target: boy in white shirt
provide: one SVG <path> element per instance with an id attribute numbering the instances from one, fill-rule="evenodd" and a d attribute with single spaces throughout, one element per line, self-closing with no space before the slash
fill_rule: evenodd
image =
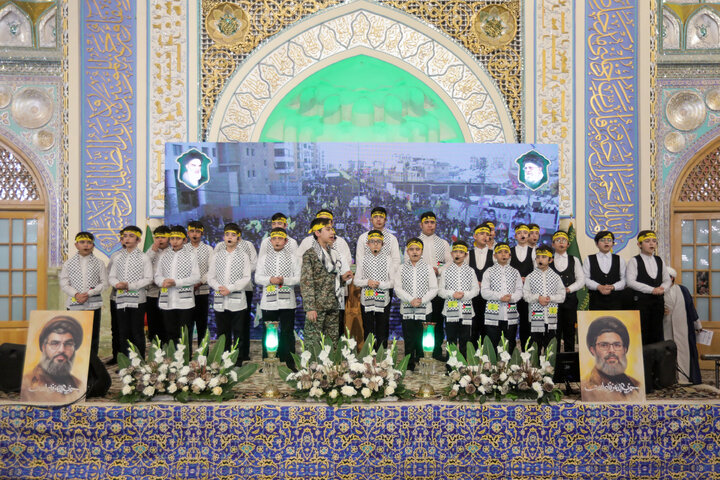
<path id="1" fill-rule="evenodd" d="M 244 289 L 250 281 L 251 275 L 251 264 L 247 253 L 239 247 L 240 237 L 240 227 L 234 223 L 227 223 L 224 228 L 224 240 L 222 248 L 216 250 L 210 259 L 207 279 L 210 286 L 214 291 L 214 308 L 218 336 L 225 335 L 225 351 L 229 351 L 234 343 L 238 342 L 239 346 L 249 342 L 248 336 L 244 334 L 246 329 L 242 322 L 249 322 L 249 316 L 245 314 L 248 308 L 247 299 Z M 238 355 L 237 365 L 242 364 L 243 359 Z"/>
<path id="2" fill-rule="evenodd" d="M 553 259 L 553 253 L 549 246 L 542 245 L 536 247 L 535 256 L 536 269 L 527 276 L 523 286 L 523 296 L 529 307 L 530 338 L 532 343 L 537 344 L 539 354 L 547 346 L 553 337 L 557 335 L 558 319 L 558 305 L 565 300 L 565 288 L 559 275 L 549 266 Z"/>
<path id="3" fill-rule="evenodd" d="M 412 238 L 406 242 L 407 259 L 396 272 L 393 281 L 396 294 L 402 303 L 400 312 L 403 318 L 403 332 L 405 343 L 405 354 L 411 356 L 408 368 L 413 371 L 417 361 L 423 357 L 422 340 L 422 322 L 431 321 L 432 306 L 431 301 L 438 295 L 437 279 L 433 268 L 422 259 L 423 253 L 423 242 L 418 238 Z"/>
<path id="4" fill-rule="evenodd" d="M 475 313 L 472 301 L 479 293 L 479 287 L 477 277 L 472 267 L 465 263 L 468 252 L 468 246 L 466 242 L 459 240 L 453 243 L 451 253 L 453 262 L 447 265 L 441 272 L 438 296 L 445 299 L 442 312 L 445 317 L 447 342 L 455 344 L 465 357 L 467 344 L 470 340 L 471 330 Z"/>
<path id="5" fill-rule="evenodd" d="M 560 277 L 565 287 L 565 300 L 559 304 L 557 333 L 558 341 L 558 352 L 560 348 L 560 341 L 563 341 L 563 351 L 568 352 L 574 351 L 578 303 L 577 291 L 586 286 L 581 259 L 567 253 L 569 245 L 569 237 L 567 232 L 559 230 L 553 234 L 554 259 L 550 266 Z"/>
<path id="6" fill-rule="evenodd" d="M 494 249 L 495 264 L 484 273 L 481 285 L 481 294 L 486 301 L 485 322 L 485 334 L 497 349 L 502 334 L 508 342 L 509 353 L 515 349 L 519 315 L 516 303 L 522 298 L 523 290 L 522 280 L 519 272 L 509 264 L 511 254 L 509 245 L 505 243 L 497 243 Z"/>
<path id="7" fill-rule="evenodd" d="M 263 287 L 262 297 L 260 303 L 263 322 L 274 321 L 279 322 L 279 333 L 278 356 L 279 360 L 286 363 L 289 368 L 295 368 L 291 353 L 295 353 L 295 332 L 294 327 L 295 313 L 297 305 L 296 301 L 295 286 L 299 284 L 301 272 L 301 268 L 292 248 L 289 243 L 287 234 L 284 228 L 276 227 L 271 230 L 269 238 L 272 251 L 265 253 L 259 260 L 255 274 L 255 282 Z M 265 347 L 263 341 L 263 356 L 265 356 Z"/>
<path id="8" fill-rule="evenodd" d="M 168 338 L 164 330 L 164 324 L 162 312 L 158 309 L 158 300 L 160 289 L 152 282 L 147 289 L 147 295 L 146 308 L 148 331 L 148 336 L 151 343 L 157 336 L 163 343 L 167 343 Z M 153 231 L 153 244 L 146 254 L 152 263 L 153 272 L 155 271 L 158 262 L 163 253 L 169 248 L 169 238 L 170 228 L 164 225 L 160 225 Z"/>
<path id="9" fill-rule="evenodd" d="M 202 242 L 202 238 L 204 231 L 204 225 L 198 221 L 192 221 L 188 223 L 187 233 L 189 242 L 187 246 L 194 253 L 201 278 L 194 286 L 195 306 L 193 307 L 192 324 L 189 330 L 190 341 L 192 342 L 193 330 L 197 329 L 197 342 L 199 346 L 207 331 L 209 299 L 210 288 L 207 282 L 207 274 L 209 267 L 209 259 L 213 252 L 212 247 L 206 243 Z"/>
<path id="10" fill-rule="evenodd" d="M 92 233 L 86 232 L 79 232 L 75 238 L 75 246 L 77 253 L 63 264 L 60 274 L 60 287 L 68 297 L 66 304 L 67 310 L 93 311 L 93 327 L 91 345 L 91 355 L 97 355 L 98 350 L 102 302 L 102 291 L 109 285 L 106 265 L 93 254 L 94 246 L 94 237 Z"/>
<path id="11" fill-rule="evenodd" d="M 371 332 L 374 336 L 377 344 L 387 347 L 389 332 L 390 300 L 390 290 L 393 286 L 392 275 L 395 271 L 393 259 L 388 249 L 384 248 L 384 233 L 379 230 L 370 230 L 366 235 L 367 240 L 366 245 L 359 246 L 358 249 L 369 249 L 363 256 L 359 256 L 354 284 L 362 289 L 360 296 L 364 338 L 366 339 Z"/>
<path id="12" fill-rule="evenodd" d="M 141 357 L 144 357 L 146 344 L 144 332 L 144 323 L 146 296 L 146 288 L 153 280 L 151 260 L 138 247 L 143 232 L 136 226 L 132 225 L 124 227 L 121 231 L 121 241 L 124 248 L 113 255 L 109 275 L 109 282 L 116 290 L 116 306 L 119 343 L 119 352 L 127 355 L 129 351 L 128 340 L 136 346 Z"/>
<path id="13" fill-rule="evenodd" d="M 200 281 L 200 275 L 198 265 L 192 250 L 185 247 L 186 231 L 184 227 L 178 225 L 171 227 L 169 236 L 170 248 L 161 257 L 156 268 L 154 278 L 155 284 L 160 287 L 158 306 L 163 312 L 164 328 L 168 335 L 169 340 L 179 341 L 181 335 L 181 330 L 183 326 L 188 328 L 188 332 L 192 327 L 192 316 L 194 304 L 194 285 Z"/>

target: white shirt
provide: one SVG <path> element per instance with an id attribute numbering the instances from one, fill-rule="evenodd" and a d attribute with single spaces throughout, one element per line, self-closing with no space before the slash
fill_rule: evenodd
<path id="1" fill-rule="evenodd" d="M 447 315 L 447 306 L 448 300 L 456 300 L 453 296 L 455 292 L 461 290 L 449 289 L 447 288 L 446 271 L 448 266 L 441 271 L 438 293 L 438 296 L 446 300 L 443 306 L 442 314 Z M 469 302 L 479 294 L 480 290 L 475 272 L 473 269 L 468 266 L 474 278 L 471 282 L 471 289 L 468 291 L 463 291 L 462 299 L 456 299 L 463 302 Z M 475 315 L 474 309 L 471 304 L 472 315 Z"/>
<path id="2" fill-rule="evenodd" d="M 577 292 L 585 286 L 585 277 L 580 259 L 574 258 L 574 268 L 575 282 L 568 286 L 569 293 Z M 557 270 L 564 271 L 567 269 L 570 256 L 566 253 L 560 254 L 555 254 L 553 261 Z"/>
<path id="3" fill-rule="evenodd" d="M 238 247 L 242 250 L 247 252 L 249 259 L 251 272 L 254 272 L 256 269 L 258 258 L 257 253 L 253 244 L 249 241 L 240 239 L 238 242 Z M 220 249 L 226 248 L 224 241 L 217 243 L 213 251 L 216 252 Z M 254 291 L 253 281 L 252 283 L 252 276 L 250 282 L 245 286 L 244 291 Z"/>
<path id="4" fill-rule="evenodd" d="M 520 262 L 524 262 L 527 256 L 527 252 L 531 252 L 534 250 L 527 244 L 523 246 L 517 245 L 513 247 L 514 255 Z"/>
<path id="5" fill-rule="evenodd" d="M 481 294 L 485 300 L 490 301 L 500 302 L 499 309 L 499 315 L 501 319 L 507 318 L 507 307 L 508 303 L 516 303 L 523 297 L 523 286 L 522 279 L 518 273 L 516 281 L 514 285 L 508 285 L 508 274 L 510 269 L 514 269 L 509 263 L 504 266 L 499 264 L 495 264 L 483 274 Z M 493 268 L 500 272 L 500 290 L 491 290 L 491 284 L 490 279 Z M 509 302 L 504 302 L 500 299 L 507 294 L 511 295 Z"/>
<path id="6" fill-rule="evenodd" d="M 600 270 L 604 273 L 608 274 L 612 266 L 612 258 L 613 254 L 610 252 L 606 253 L 598 252 L 595 254 Z M 585 276 L 585 284 L 589 290 L 597 290 L 599 283 L 591 278 L 591 268 L 590 257 L 588 256 L 583 264 L 583 272 Z M 618 256 L 620 263 L 620 280 L 613 284 L 615 291 L 623 290 L 626 285 L 626 263 L 623 258 Z"/>
<path id="7" fill-rule="evenodd" d="M 153 274 L 152 263 L 145 253 L 139 250 L 142 254 L 143 270 L 143 277 L 137 281 L 128 283 L 128 291 L 138 291 L 137 301 L 139 305 L 146 301 L 146 287 L 152 283 L 153 279 Z M 121 279 L 117 277 L 117 265 L 118 257 L 124 250 L 120 250 L 111 256 L 111 265 L 108 274 L 108 280 L 113 287 L 118 283 L 126 281 L 125 277 Z M 127 255 L 123 271 L 127 274 L 130 268 L 130 261 L 132 257 Z M 116 308 L 125 308 L 125 305 L 121 305 L 119 301 Z M 127 305 L 136 308 L 132 305 Z"/>
<path id="8" fill-rule="evenodd" d="M 167 247 L 164 249 L 159 249 L 156 251 L 150 248 L 146 253 L 152 264 L 152 268 L 153 272 L 156 270 L 158 262 L 164 252 L 172 247 Z M 147 296 L 157 298 L 159 294 L 159 287 L 152 282 L 147 288 Z"/>
<path id="9" fill-rule="evenodd" d="M 438 263 L 435 252 L 434 239 L 438 235 L 427 236 L 421 233 L 418 238 L 423 241 L 423 248 L 422 259 L 430 266 L 439 269 Z M 444 258 L 442 262 L 444 264 L 452 263 L 451 249 L 449 244 L 445 239 L 440 239 L 444 247 Z M 438 272 L 438 278 L 440 273 Z"/>
<path id="10" fill-rule="evenodd" d="M 484 268 L 486 260 L 489 247 L 487 246 L 482 248 L 478 248 L 473 242 L 473 248 L 475 253 L 476 265 L 476 269 L 481 270 Z M 470 256 L 469 254 L 465 256 L 464 263 L 468 265 Z M 478 281 L 482 281 L 479 278 Z"/>
<path id="11" fill-rule="evenodd" d="M 238 245 L 226 258 L 224 272 L 217 272 L 217 250 L 210 257 L 207 279 L 209 286 L 215 290 L 213 306 L 216 311 L 240 311 L 247 308 L 247 299 L 244 290 L 251 281 L 251 266 L 250 261 L 244 250 Z M 231 271 L 235 257 L 239 255 L 245 255 L 244 268 L 241 277 L 237 279 L 235 283 L 230 284 Z M 226 296 L 220 295 L 218 291 L 221 286 L 227 287 L 231 294 Z"/>
<path id="12" fill-rule="evenodd" d="M 401 268 L 397 269 L 393 278 L 393 282 L 395 289 L 395 293 L 402 303 L 401 308 L 401 315 L 404 307 L 418 297 L 416 293 L 418 289 L 418 273 L 420 268 L 428 269 L 428 278 L 429 284 L 427 293 L 421 299 L 421 305 L 425 305 L 425 315 L 429 314 L 432 311 L 431 300 L 437 296 L 438 288 L 437 279 L 432 268 L 424 262 L 419 262 L 414 265 L 408 263 L 413 270 L 412 283 L 410 290 L 404 290 L 402 282 L 402 268 L 405 264 L 401 265 Z"/>
<path id="13" fill-rule="evenodd" d="M 626 276 L 627 287 L 642 293 L 652 294 L 654 287 L 637 281 L 638 270 L 636 257 L 632 257 L 627 263 Z M 640 256 L 642 258 L 646 271 L 651 278 L 657 277 L 657 264 L 654 255 L 646 255 L 641 253 Z M 667 270 L 665 263 L 661 258 L 662 272 L 662 281 L 661 285 L 666 291 L 670 288 L 672 281 Z"/>
<path id="14" fill-rule="evenodd" d="M 72 287 L 68 270 L 69 259 L 63 265 L 59 276 L 60 286 L 63 291 L 68 297 L 66 300 L 66 308 L 71 306 L 72 302 L 72 297 L 79 293 L 87 293 L 89 297 L 85 304 L 78 305 L 74 308 L 82 307 L 86 307 L 82 309 L 94 310 L 102 307 L 102 301 L 100 304 L 90 303 L 90 298 L 101 294 L 104 289 L 109 285 L 108 274 L 106 266 L 100 261 L 100 270 L 99 272 L 101 283 L 90 288 L 87 292 L 81 292 Z M 87 284 L 88 263 L 92 254 L 85 256 L 79 256 L 79 262 L 83 285 Z"/>
<path id="15" fill-rule="evenodd" d="M 259 264 L 261 258 L 263 258 L 266 253 L 273 248 L 270 242 L 270 237 L 268 236 L 262 239 L 257 256 Z M 284 249 L 289 249 L 290 253 L 295 254 L 298 248 L 298 244 L 296 240 L 288 236 L 286 245 L 285 245 Z"/>
<path id="16" fill-rule="evenodd" d="M 393 234 L 386 229 L 383 229 L 383 249 L 384 251 L 386 246 L 390 253 L 390 256 L 392 261 L 393 269 L 398 268 L 402 262 L 401 257 L 398 240 Z M 367 237 L 369 232 L 365 232 L 357 239 L 356 252 L 356 264 L 360 266 L 361 259 L 365 254 L 365 250 L 367 246 Z"/>
<path id="17" fill-rule="evenodd" d="M 255 280 L 257 284 L 264 287 L 260 304 L 261 309 L 266 310 L 293 309 L 297 308 L 295 289 L 294 287 L 300 283 L 301 271 L 301 263 L 294 254 L 294 250 L 288 250 L 290 261 L 291 259 L 291 275 L 283 278 L 282 288 L 289 287 L 290 291 L 290 298 L 280 298 L 279 294 L 269 297 L 267 287 L 271 285 L 270 280 L 271 276 L 266 270 L 266 259 L 263 255 L 262 261 L 259 261 L 255 274 Z M 281 260 L 281 255 L 276 255 L 275 267 L 279 267 Z M 283 250 L 288 249 L 291 244 L 288 243 Z M 274 285 L 276 288 L 280 286 Z"/>
<path id="18" fill-rule="evenodd" d="M 207 278 L 209 267 L 209 261 L 213 251 L 212 247 L 204 242 L 200 242 L 196 248 L 192 243 L 188 243 L 187 246 L 194 253 L 201 277 L 199 282 L 201 285 L 196 289 L 195 294 L 200 295 L 208 295 L 210 290 L 209 286 L 207 282 Z M 202 255 L 206 256 L 206 264 L 204 270 L 199 261 Z"/>
<path id="19" fill-rule="evenodd" d="M 172 258 L 169 272 L 163 272 L 162 262 L 159 262 L 156 268 L 154 279 L 155 283 L 161 288 L 161 292 L 160 296 L 162 296 L 162 284 L 166 279 L 171 279 L 175 281 L 175 286 L 169 287 L 167 291 L 168 297 L 167 305 L 164 307 L 160 302 L 159 307 L 164 310 L 183 309 L 189 309 L 194 307 L 195 303 L 193 294 L 185 298 L 180 297 L 179 288 L 191 286 L 199 282 L 201 276 L 198 265 L 192 250 L 187 250 L 187 252 L 192 258 L 192 267 L 190 275 L 182 278 L 178 278 L 177 268 L 178 266 L 178 260 L 186 246 L 179 250 L 175 251 L 171 248 L 163 254 L 163 256 L 172 255 Z"/>
<path id="20" fill-rule="evenodd" d="M 537 268 L 528 276 L 523 286 L 523 298 L 528 304 L 533 303 L 537 303 L 540 296 L 550 296 L 550 302 L 558 304 L 564 302 L 566 295 L 565 289 L 563 288 L 556 292 L 549 292 L 548 276 L 551 274 L 560 276 L 550 268 L 548 267 L 544 272 Z M 531 287 L 530 275 L 541 278 L 541 286 L 540 291 L 534 292 Z M 562 280 L 559 281 L 562 288 Z"/>

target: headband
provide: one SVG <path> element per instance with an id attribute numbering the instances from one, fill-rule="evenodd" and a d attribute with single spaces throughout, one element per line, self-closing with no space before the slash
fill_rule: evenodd
<path id="1" fill-rule="evenodd" d="M 89 241 L 94 242 L 93 238 L 86 234 L 77 234 L 75 238 L 75 242 L 77 242 L 85 240 Z"/>
<path id="2" fill-rule="evenodd" d="M 196 230 L 202 232 L 204 231 L 204 228 L 202 227 L 196 227 L 188 226 L 187 228 L 188 232 L 192 230 Z"/>
<path id="3" fill-rule="evenodd" d="M 433 215 L 426 215 L 422 217 L 421 218 L 421 222 L 427 219 L 431 220 L 436 221 L 436 217 Z"/>
<path id="4" fill-rule="evenodd" d="M 287 234 L 284 232 L 279 231 L 275 231 L 270 233 L 270 238 L 287 238 Z"/>
<path id="5" fill-rule="evenodd" d="M 233 233 L 237 235 L 239 235 L 242 233 L 238 231 L 233 229 L 227 229 L 223 231 L 225 232 L 223 233 Z"/>
<path id="6" fill-rule="evenodd" d="M 522 231 L 530 231 L 528 227 L 525 225 L 521 225 L 515 228 L 515 232 Z"/>
<path id="7" fill-rule="evenodd" d="M 498 253 L 501 251 L 505 251 L 510 252 L 510 248 L 509 246 L 504 244 L 499 244 L 501 245 L 497 245 L 494 249 L 494 253 Z"/>
<path id="8" fill-rule="evenodd" d="M 163 232 L 154 234 L 154 237 L 159 238 L 168 238 L 169 236 L 169 234 L 167 233 L 161 233 Z"/>
<path id="9" fill-rule="evenodd" d="M 124 230 L 120 232 L 121 234 L 121 235 L 125 233 L 130 233 L 138 237 L 138 238 L 142 238 L 142 234 L 143 233 L 132 230 Z"/>
<path id="10" fill-rule="evenodd" d="M 657 237 L 655 233 L 653 232 L 648 232 L 643 235 L 638 237 L 638 242 L 641 242 L 645 240 L 646 239 L 657 239 Z"/>
<path id="11" fill-rule="evenodd" d="M 313 232 L 321 230 L 321 229 L 327 225 L 327 224 L 318 223 L 313 226 L 312 226 L 308 232 L 308 233 L 312 234 Z"/>
<path id="12" fill-rule="evenodd" d="M 186 238 L 186 235 L 181 232 L 177 231 L 176 232 L 172 232 L 169 234 L 169 238 L 182 238 L 182 239 Z"/>
<path id="13" fill-rule="evenodd" d="M 423 249 L 423 245 L 419 242 L 415 241 L 411 241 L 406 246 L 408 249 L 412 246 L 416 246 L 420 248 L 421 249 Z"/>
<path id="14" fill-rule="evenodd" d="M 384 240 L 384 236 L 382 234 L 378 233 L 373 233 L 368 235 L 368 240 L 373 239 L 375 239 Z"/>
<path id="15" fill-rule="evenodd" d="M 558 238 L 564 238 L 569 241 L 568 233 L 561 231 L 554 233 L 552 239 L 553 241 Z"/>
<path id="16" fill-rule="evenodd" d="M 553 252 L 548 249 L 537 249 L 535 254 L 538 255 L 546 256 L 550 258 L 554 257 L 553 256 Z"/>
<path id="17" fill-rule="evenodd" d="M 371 214 L 372 217 L 376 217 L 376 216 L 384 218 L 386 218 L 386 214 L 380 211 L 376 211 Z"/>
<path id="18" fill-rule="evenodd" d="M 495 228 L 495 224 L 492 222 L 486 222 L 486 224 L 487 224 L 489 228 Z"/>
<path id="19" fill-rule="evenodd" d="M 286 224 L 287 224 L 287 218 L 283 217 L 280 217 L 270 221 L 277 221 L 282 222 Z"/>
<path id="20" fill-rule="evenodd" d="M 489 234 L 490 233 L 490 229 L 488 227 L 484 226 L 483 226 L 475 229 L 474 234 L 481 233 L 485 233 Z"/>
<path id="21" fill-rule="evenodd" d="M 452 247 L 452 251 L 460 251 L 466 253 L 468 252 L 468 248 L 464 245 L 453 245 Z"/>
<path id="22" fill-rule="evenodd" d="M 327 212 L 320 212 L 316 214 L 316 218 L 326 218 L 332 220 L 333 220 L 333 216 L 331 213 Z"/>
<path id="23" fill-rule="evenodd" d="M 539 227 L 535 226 L 532 227 L 528 230 L 532 232 L 534 231 L 540 232 L 538 231 L 540 231 Z"/>

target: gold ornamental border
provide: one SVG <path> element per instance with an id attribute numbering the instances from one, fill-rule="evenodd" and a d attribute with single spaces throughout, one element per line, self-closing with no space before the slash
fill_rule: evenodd
<path id="1" fill-rule="evenodd" d="M 488 73 L 495 82 L 504 98 L 515 128 L 516 138 L 521 138 L 523 130 L 522 119 L 522 18 L 520 14 L 520 0 L 491 0 L 483 1 L 461 0 L 450 0 L 442 2 L 419 2 L 412 0 L 379 0 L 378 4 L 397 9 L 422 21 L 450 38 L 466 49 Z M 210 120 L 220 95 L 233 73 L 253 51 L 271 37 L 293 24 L 324 9 L 353 2 L 333 0 L 312 0 L 300 2 L 293 0 L 242 0 L 233 2 L 213 0 L 202 0 L 200 13 L 201 85 L 201 136 L 206 139 Z M 206 19 L 209 13 L 223 4 L 233 4 L 238 6 L 247 17 L 249 24 L 245 35 L 229 44 L 218 43 L 213 40 L 206 26 Z M 503 12 L 507 12 L 516 21 L 514 38 L 500 42 L 484 42 L 475 31 L 475 19 L 480 11 L 497 4 Z"/>

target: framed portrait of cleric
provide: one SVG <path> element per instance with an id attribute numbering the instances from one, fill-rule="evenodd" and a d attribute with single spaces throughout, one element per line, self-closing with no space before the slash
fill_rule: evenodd
<path id="1" fill-rule="evenodd" d="M 578 329 L 582 401 L 590 402 L 603 402 L 636 403 L 645 401 L 643 353 L 640 329 L 639 311 L 578 311 Z"/>
<path id="2" fill-rule="evenodd" d="M 31 312 L 21 390 L 21 401 L 34 404 L 53 405 L 62 405 L 74 402 L 82 398 L 86 391 L 90 356 L 90 341 L 92 337 L 93 311 L 50 311 L 36 310 Z"/>

